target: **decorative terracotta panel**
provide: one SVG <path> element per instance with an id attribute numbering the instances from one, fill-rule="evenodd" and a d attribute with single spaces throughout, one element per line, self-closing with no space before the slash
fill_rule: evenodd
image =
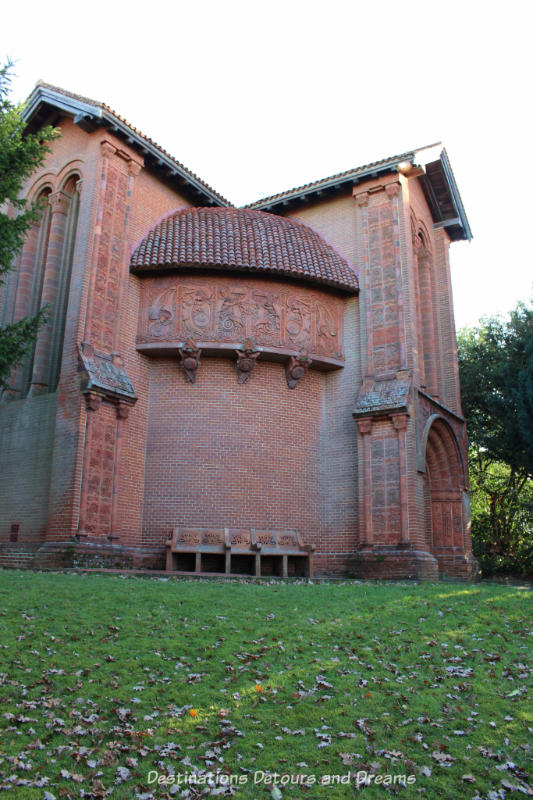
<path id="1" fill-rule="evenodd" d="M 240 348 L 249 340 L 257 350 L 293 354 L 306 350 L 313 362 L 322 361 L 340 365 L 344 364 L 343 341 L 343 299 L 317 290 L 230 278 L 190 277 L 172 276 L 163 278 L 144 278 L 143 283 L 143 297 L 137 341 L 138 349 L 147 352 L 162 344 L 166 351 L 174 345 L 178 350 L 188 340 L 194 340 L 199 347 L 206 348 L 210 344 L 221 350 Z"/>

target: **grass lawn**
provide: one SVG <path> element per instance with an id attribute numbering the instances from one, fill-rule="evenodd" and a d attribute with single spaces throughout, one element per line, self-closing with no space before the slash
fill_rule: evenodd
<path id="1" fill-rule="evenodd" d="M 83 575 L 0 571 L 0 789 L 17 800 L 76 798 L 226 797 L 247 798 L 382 798 L 395 794 L 405 798 L 516 798 L 528 792 L 533 716 L 530 687 L 532 618 L 530 592 L 499 585 L 346 583 L 340 584 L 204 582 L 101 575 Z M 363 772 L 379 776 L 384 783 L 356 787 L 354 777 Z M 415 781 L 402 787 L 386 778 L 400 775 Z M 216 776 L 211 787 L 206 783 L 209 773 Z M 149 783 L 158 775 L 166 784 Z"/>

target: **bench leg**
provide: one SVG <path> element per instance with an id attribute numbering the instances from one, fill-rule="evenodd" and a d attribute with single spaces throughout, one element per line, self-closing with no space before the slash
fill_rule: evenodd
<path id="1" fill-rule="evenodd" d="M 288 556 L 283 554 L 282 559 L 282 574 L 283 578 L 287 578 L 288 576 Z"/>
<path id="2" fill-rule="evenodd" d="M 166 571 L 170 572 L 174 571 L 173 556 L 172 552 L 170 548 L 167 549 L 166 558 Z"/>
<path id="3" fill-rule="evenodd" d="M 313 578 L 314 574 L 313 567 L 313 555 L 310 554 L 308 558 L 308 576 L 309 578 Z"/>
<path id="4" fill-rule="evenodd" d="M 201 552 L 197 551 L 195 555 L 195 572 L 201 572 Z"/>
<path id="5" fill-rule="evenodd" d="M 255 576 L 260 578 L 261 574 L 261 555 L 258 551 L 255 554 Z"/>
<path id="6" fill-rule="evenodd" d="M 227 548 L 225 556 L 225 574 L 228 575 L 231 573 L 231 550 Z"/>

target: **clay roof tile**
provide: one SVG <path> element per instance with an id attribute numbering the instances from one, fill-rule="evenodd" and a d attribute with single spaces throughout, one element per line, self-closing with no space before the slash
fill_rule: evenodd
<path id="1" fill-rule="evenodd" d="M 184 267 L 232 268 L 281 274 L 286 273 L 306 281 L 330 285 L 354 293 L 359 289 L 356 271 L 342 256 L 313 229 L 296 220 L 252 209 L 219 208 L 198 207 L 181 209 L 154 227 L 137 246 L 131 258 L 131 271 L 159 271 Z"/>

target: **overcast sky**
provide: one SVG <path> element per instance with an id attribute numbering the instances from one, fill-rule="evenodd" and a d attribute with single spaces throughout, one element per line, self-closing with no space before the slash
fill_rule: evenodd
<path id="1" fill-rule="evenodd" d="M 378 159 L 440 140 L 447 147 L 475 240 L 452 245 L 451 256 L 457 326 L 472 325 L 484 314 L 503 313 L 533 296 L 531 155 L 533 144 L 531 112 L 531 4 L 469 0 L 447 2 L 314 0 L 175 0 L 171 2 L 76 2 L 28 0 L 3 6 L 0 34 L 0 60 L 10 57 L 17 61 L 12 99 L 22 101 L 40 79 L 106 103 L 237 205 Z"/>

